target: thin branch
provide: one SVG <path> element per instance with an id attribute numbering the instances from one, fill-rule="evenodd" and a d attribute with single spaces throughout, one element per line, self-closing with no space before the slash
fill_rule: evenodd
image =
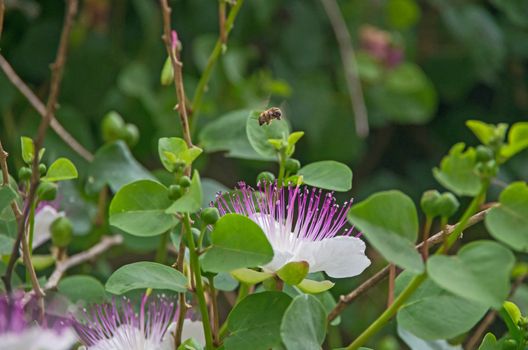
<path id="1" fill-rule="evenodd" d="M 491 325 L 495 320 L 498 314 L 497 310 L 491 310 L 480 324 L 473 334 L 466 343 L 465 348 L 469 350 L 476 349 L 482 339 L 485 332 Z M 525 279 L 528 278 L 528 273 L 518 277 L 513 284 L 509 294 L 509 297 L 513 296 L 518 288 L 520 287 Z"/>
<path id="2" fill-rule="evenodd" d="M 219 16 L 219 27 L 220 39 L 223 44 L 227 44 L 227 38 L 225 22 L 226 20 L 226 0 L 219 0 L 219 12 L 218 10 Z"/>
<path id="3" fill-rule="evenodd" d="M 385 267 L 348 294 L 340 296 L 339 301 L 332 311 L 329 313 L 328 320 L 331 321 L 335 319 L 350 303 L 379 283 L 389 274 L 390 265 Z M 446 231 L 441 231 L 430 237 L 427 241 L 430 246 L 437 244 L 443 241 L 444 237 L 454 231 L 458 224 L 450 225 L 446 228 Z M 468 228 L 483 220 L 489 209 L 485 209 L 477 213 L 470 218 L 466 226 Z M 416 246 L 417 250 L 423 246 L 424 242 L 422 242 Z"/>
<path id="4" fill-rule="evenodd" d="M 61 262 L 57 262 L 56 268 L 49 278 L 44 287 L 45 290 L 50 290 L 55 288 L 66 271 L 76 266 L 93 259 L 114 246 L 119 245 L 123 242 L 123 237 L 120 235 L 116 235 L 103 237 L 99 243 L 87 250 L 72 256 Z"/>
<path id="5" fill-rule="evenodd" d="M 193 147 L 187 113 L 185 92 L 183 84 L 183 76 L 182 71 L 183 65 L 179 57 L 180 48 L 181 46 L 177 36 L 176 32 L 171 29 L 171 10 L 167 0 L 160 0 L 163 20 L 163 39 L 166 48 L 167 54 L 170 58 L 174 74 L 174 81 L 176 93 L 176 97 L 178 102 L 177 107 L 179 113 L 182 126 L 184 139 L 188 147 Z"/>
<path id="6" fill-rule="evenodd" d="M 4 0 L 0 0 L 0 40 L 2 35 L 3 29 L 4 18 L 5 10 L 5 5 Z"/>
<path id="7" fill-rule="evenodd" d="M 199 81 L 194 94 L 191 107 L 193 114 L 191 120 L 191 129 L 196 125 L 198 117 L 198 111 L 201 105 L 202 98 L 207 88 L 207 85 L 210 79 L 213 69 L 221 55 L 225 44 L 232 29 L 236 18 L 243 4 L 244 0 L 237 0 L 235 5 L 231 9 L 224 26 L 225 33 L 220 32 L 220 36 L 216 43 L 214 48 L 210 55 L 206 66 Z M 224 34 L 225 39 L 221 38 Z"/>
<path id="8" fill-rule="evenodd" d="M 41 101 L 23 81 L 14 70 L 7 60 L 0 53 L 0 67 L 10 81 L 28 101 L 41 117 L 46 117 L 46 106 Z M 63 127 L 53 115 L 50 124 L 50 126 L 61 139 L 72 149 L 84 159 L 90 162 L 93 160 L 94 155 L 83 146 Z"/>
<path id="9" fill-rule="evenodd" d="M 68 0 L 66 12 L 60 40 L 55 62 L 51 66 L 51 75 L 50 92 L 44 117 L 39 126 L 36 137 L 34 141 L 34 157 L 32 167 L 32 173 L 28 196 L 25 201 L 22 217 L 18 221 L 18 227 L 17 238 L 3 278 L 6 289 L 10 294 L 11 290 L 11 277 L 18 254 L 20 243 L 23 241 L 24 255 L 27 257 L 26 262 L 26 267 L 30 274 L 35 272 L 28 251 L 26 237 L 26 226 L 32 204 L 35 200 L 37 188 L 39 181 L 39 159 L 38 155 L 44 141 L 47 128 L 53 118 L 60 89 L 70 33 L 72 28 L 74 18 L 77 12 L 78 4 L 78 0 Z M 32 286 L 41 309 L 41 316 L 43 313 L 43 298 L 44 294 L 37 280 Z"/>
<path id="10" fill-rule="evenodd" d="M 368 136 L 369 132 L 368 116 L 361 85 L 358 74 L 357 64 L 351 38 L 348 29 L 336 0 L 321 0 L 335 34 L 337 40 L 343 66 L 350 99 L 354 113 L 356 130 L 357 135 L 363 138 Z"/>

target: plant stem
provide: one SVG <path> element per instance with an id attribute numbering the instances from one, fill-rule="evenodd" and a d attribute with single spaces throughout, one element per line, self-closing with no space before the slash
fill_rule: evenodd
<path id="1" fill-rule="evenodd" d="M 392 318 L 407 299 L 408 299 L 427 277 L 426 273 L 423 273 L 413 278 L 409 284 L 394 301 L 389 308 L 388 308 L 359 336 L 348 346 L 344 349 L 349 350 L 356 350 L 364 344 L 375 334 Z"/>
<path id="2" fill-rule="evenodd" d="M 169 239 L 170 231 L 169 231 L 163 234 L 162 235 L 156 252 L 155 259 L 156 262 L 163 264 L 166 262 L 167 258 L 167 244 Z"/>
<path id="3" fill-rule="evenodd" d="M 283 185 L 284 178 L 285 174 L 285 165 L 287 158 L 286 154 L 284 149 L 281 149 L 278 154 L 279 168 L 279 172 L 277 182 L 278 187 L 282 187 Z"/>
<path id="4" fill-rule="evenodd" d="M 344 349 L 349 350 L 353 350 L 357 349 L 364 344 L 386 324 L 396 313 L 403 304 L 415 291 L 427 277 L 426 271 L 418 276 L 414 277 L 408 285 L 395 300 L 393 304 L 388 308 L 361 334 L 347 347 Z M 435 253 L 437 255 L 445 253 L 454 243 L 465 228 L 470 218 L 478 209 L 485 199 L 488 187 L 489 187 L 489 179 L 483 179 L 481 190 L 473 199 L 461 218 L 459 223 L 446 239 L 446 244 L 441 246 Z"/>
<path id="5" fill-rule="evenodd" d="M 29 223 L 29 236 L 28 240 L 29 244 L 29 257 L 31 258 L 33 247 L 34 230 L 35 216 L 35 212 L 37 204 L 37 201 L 34 201 L 32 205 L 30 210 Z"/>
<path id="6" fill-rule="evenodd" d="M 192 117 L 189 122 L 190 122 L 191 131 L 193 131 L 197 123 L 198 116 L 198 112 L 201 106 L 201 102 L 208 83 L 210 79 L 213 69 L 222 53 L 225 44 L 222 38 L 222 33 L 216 43 L 214 48 L 210 55 L 206 66 L 199 81 L 194 94 L 191 106 L 192 113 Z M 245 0 L 237 0 L 236 4 L 230 9 L 224 28 L 225 30 L 224 35 L 226 40 L 233 26 L 235 20 L 244 1 Z"/>
<path id="7" fill-rule="evenodd" d="M 198 256 L 195 245 L 191 229 L 189 214 L 184 214 L 183 220 L 187 242 L 190 254 L 190 258 L 191 268 L 195 277 L 196 289 L 196 295 L 198 299 L 202 320 L 206 343 L 206 350 L 213 350 L 213 339 L 207 304 L 205 298 L 204 290 Z"/>
<path id="8" fill-rule="evenodd" d="M 209 277 L 208 279 L 211 292 L 212 311 L 213 319 L 213 337 L 214 343 L 217 347 L 220 343 L 219 332 L 219 316 L 218 312 L 217 295 L 216 290 L 214 284 L 214 277 Z"/>
<path id="9" fill-rule="evenodd" d="M 433 219 L 434 218 L 430 215 L 426 215 L 426 216 L 423 233 L 423 240 L 424 244 L 422 247 L 422 256 L 424 263 L 427 259 L 429 254 L 429 250 L 428 239 L 429 237 Z"/>

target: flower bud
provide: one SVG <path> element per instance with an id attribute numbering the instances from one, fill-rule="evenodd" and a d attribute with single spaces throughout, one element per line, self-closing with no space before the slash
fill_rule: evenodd
<path id="1" fill-rule="evenodd" d="M 300 169 L 301 165 L 299 161 L 296 159 L 290 158 L 286 160 L 285 164 L 285 168 L 288 173 L 292 174 L 296 174 L 299 169 Z"/>
<path id="2" fill-rule="evenodd" d="M 202 210 L 201 214 L 201 218 L 205 224 L 212 225 L 213 225 L 219 220 L 220 216 L 220 214 L 217 208 L 213 207 L 209 207 Z"/>
<path id="3" fill-rule="evenodd" d="M 436 217 L 438 214 L 438 207 L 437 203 L 440 197 L 440 193 L 436 190 L 429 190 L 425 192 L 424 192 L 421 198 L 420 204 L 421 206 L 422 211 L 426 214 L 426 216 L 432 217 Z"/>
<path id="4" fill-rule="evenodd" d="M 442 217 L 451 217 L 458 209 L 460 204 L 457 198 L 450 192 L 446 192 L 441 195 L 437 202 L 437 208 L 438 214 Z"/>
<path id="5" fill-rule="evenodd" d="M 486 162 L 492 159 L 493 159 L 494 155 L 492 150 L 488 147 L 487 146 L 479 145 L 476 149 L 476 158 L 477 162 Z"/>
<path id="6" fill-rule="evenodd" d="M 175 200 L 179 199 L 182 195 L 182 187 L 179 185 L 172 185 L 170 186 L 169 187 L 169 199 L 174 200 Z"/>
<path id="7" fill-rule="evenodd" d="M 38 168 L 40 176 L 42 177 L 45 176 L 47 169 L 46 165 L 41 163 Z"/>
<path id="8" fill-rule="evenodd" d="M 162 69 L 160 79 L 161 85 L 166 86 L 171 85 L 174 80 L 174 73 L 172 63 L 170 57 L 167 57 Z"/>
<path id="9" fill-rule="evenodd" d="M 26 180 L 30 180 L 32 173 L 31 169 L 28 167 L 21 167 L 19 170 L 18 174 L 19 180 L 26 181 Z"/>
<path id="10" fill-rule="evenodd" d="M 271 183 L 275 181 L 275 177 L 274 174 L 268 171 L 262 171 L 257 177 L 257 182 L 264 182 Z"/>
<path id="11" fill-rule="evenodd" d="M 181 187 L 185 188 L 190 187 L 191 183 L 191 179 L 187 176 L 182 176 L 179 180 L 178 182 Z"/>
<path id="12" fill-rule="evenodd" d="M 55 199 L 57 192 L 57 184 L 45 181 L 40 183 L 37 189 L 37 196 L 39 200 L 46 201 L 51 201 Z"/>
<path id="13" fill-rule="evenodd" d="M 119 139 L 123 139 L 126 133 L 125 124 L 123 119 L 120 114 L 114 111 L 110 111 L 112 112 L 107 113 L 103 119 L 102 124 L 102 134 L 104 142 L 109 142 L 114 141 Z"/>
<path id="14" fill-rule="evenodd" d="M 64 217 L 59 217 L 51 224 L 50 228 L 52 240 L 53 245 L 58 247 L 63 248 L 67 247 L 70 243 L 73 237 L 73 226 L 71 222 L 68 218 Z"/>
<path id="15" fill-rule="evenodd" d="M 139 131 L 136 125 L 132 124 L 126 124 L 125 128 L 125 132 L 124 139 L 127 144 L 129 147 L 133 147 L 138 142 L 139 138 Z"/>

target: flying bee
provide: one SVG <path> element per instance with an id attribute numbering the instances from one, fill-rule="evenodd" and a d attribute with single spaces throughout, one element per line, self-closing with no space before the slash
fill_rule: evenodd
<path id="1" fill-rule="evenodd" d="M 258 120 L 261 127 L 264 124 L 269 125 L 274 119 L 281 120 L 282 114 L 281 110 L 276 107 L 272 107 L 260 113 Z"/>

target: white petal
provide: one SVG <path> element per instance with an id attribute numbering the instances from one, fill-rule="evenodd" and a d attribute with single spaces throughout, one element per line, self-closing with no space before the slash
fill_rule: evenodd
<path id="1" fill-rule="evenodd" d="M 205 347 L 205 337 L 203 329 L 203 324 L 199 321 L 193 321 L 189 319 L 185 319 L 183 324 L 182 337 L 182 342 L 190 338 L 194 338 L 201 346 Z M 172 323 L 168 328 L 160 348 L 156 350 L 174 350 L 174 340 L 173 335 L 176 329 L 176 323 Z"/>
<path id="2" fill-rule="evenodd" d="M 192 338 L 196 340 L 200 345 L 205 346 L 205 337 L 202 322 L 198 321 L 193 321 L 189 319 L 185 319 L 183 324 L 182 337 L 182 341 Z"/>
<path id="3" fill-rule="evenodd" d="M 44 243 L 51 238 L 50 226 L 56 219 L 65 215 L 64 212 L 57 212 L 57 210 L 51 206 L 47 205 L 42 208 L 35 216 L 34 229 L 33 243 L 32 248 L 35 249 Z"/>
<path id="4" fill-rule="evenodd" d="M 56 333 L 55 331 L 42 329 L 39 327 L 31 327 L 20 333 L 13 333 L 15 332 L 5 333 L 0 335 L 0 350 L 69 350 L 76 342 L 76 337 L 73 331 L 69 329 L 64 330 L 60 333 Z"/>
<path id="5" fill-rule="evenodd" d="M 304 241 L 300 244 L 295 256 L 290 260 L 295 261 L 307 261 L 310 267 L 308 272 L 314 272 L 323 271 L 329 276 L 335 278 L 344 278 L 358 275 L 366 269 L 370 265 L 370 261 L 365 254 L 365 243 L 360 239 L 355 237 L 341 236 L 317 241 Z"/>

